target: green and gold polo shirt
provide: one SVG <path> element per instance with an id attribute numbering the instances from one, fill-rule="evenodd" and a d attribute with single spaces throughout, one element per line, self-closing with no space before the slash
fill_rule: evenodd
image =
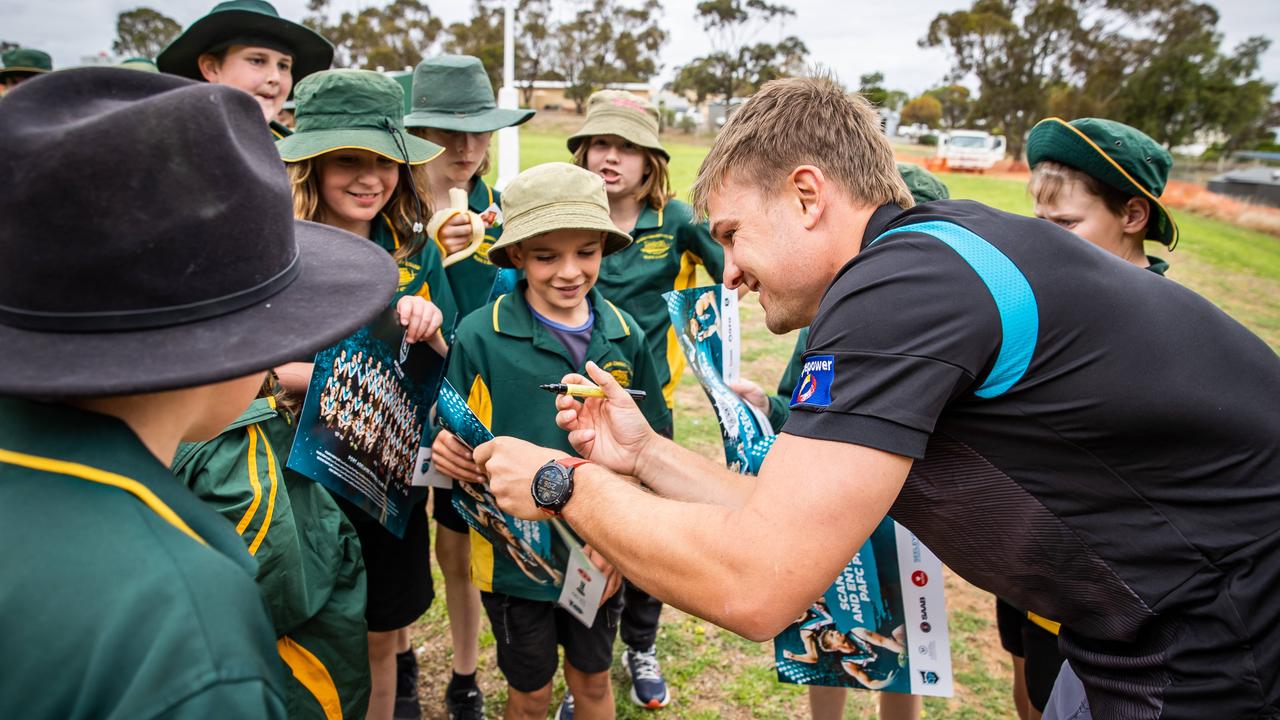
<path id="1" fill-rule="evenodd" d="M 473 178 L 473 185 L 468 197 L 469 210 L 486 218 L 486 227 L 484 239 L 471 256 L 463 259 L 448 267 L 446 271 L 460 319 L 488 302 L 497 271 L 486 255 L 488 250 L 502 234 L 499 209 L 500 193 L 487 185 L 480 176 Z M 437 242 L 437 246 L 442 256 L 448 254 Z"/>
<path id="2" fill-rule="evenodd" d="M 450 338 L 458 317 L 458 311 L 453 292 L 444 269 L 439 249 L 433 242 L 427 241 L 417 253 L 398 262 L 399 280 L 396 293 L 391 305 L 406 295 L 417 295 L 437 305 L 444 315 L 442 330 L 446 339 Z M 393 255 L 401 245 L 402 238 L 385 212 L 372 224 L 371 239 Z"/>
<path id="3" fill-rule="evenodd" d="M 533 317 L 525 297 L 527 282 L 522 280 L 511 294 L 503 295 L 461 321 L 451 352 L 446 378 L 468 401 L 470 408 L 497 435 L 517 437 L 538 445 L 573 453 L 565 432 L 556 426 L 554 397 L 537 386 L 557 382 L 569 372 L 584 373 L 585 367 L 573 365 L 568 351 L 543 323 Z M 625 387 L 647 391 L 648 397 L 638 404 L 653 427 L 660 428 L 670 425 L 670 415 L 661 394 L 661 384 L 643 332 L 634 319 L 593 288 L 588 295 L 594 317 L 592 332 L 585 358 L 611 373 Z M 554 601 L 560 592 L 529 580 L 510 559 L 497 553 L 481 535 L 471 531 L 471 577 L 479 589 L 538 600 Z M 548 523 L 540 522 L 541 531 L 550 534 L 554 543 L 562 542 Z"/>
<path id="4" fill-rule="evenodd" d="M 0 593 L 0 651 L 7 659 L 0 696 L 0 718 L 287 717 L 284 678 L 268 613 L 254 579 L 256 564 L 230 523 L 183 486 L 124 423 L 114 418 L 69 407 L 0 397 L 0 544 L 7 558 Z"/>
<path id="5" fill-rule="evenodd" d="M 692 206 L 673 199 L 661 211 L 647 206 L 631 232 L 634 242 L 629 247 L 604 258 L 597 287 L 604 296 L 635 317 L 646 336 L 658 370 L 668 408 L 673 407 L 674 391 L 686 362 L 671 325 L 663 293 L 697 286 L 696 265 L 704 265 L 714 282 L 721 282 L 723 273 L 723 250 L 711 237 L 706 223 L 695 223 Z"/>
<path id="6" fill-rule="evenodd" d="M 291 672 L 286 683 L 286 701 L 290 718 L 362 717 L 367 710 L 370 683 L 365 622 L 366 586 L 363 561 L 355 529 L 326 490 L 312 480 L 285 468 L 296 427 L 276 408 L 273 398 L 257 398 L 245 412 L 212 441 L 180 444 L 171 469 L 202 500 L 231 522 L 258 566 L 256 578 L 270 612 L 277 639 L 277 650 Z"/>

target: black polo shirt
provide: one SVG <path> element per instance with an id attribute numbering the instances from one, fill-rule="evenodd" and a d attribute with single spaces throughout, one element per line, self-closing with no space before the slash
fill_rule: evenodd
<path id="1" fill-rule="evenodd" d="M 785 433 L 864 445 L 917 459 L 891 513 L 968 581 L 1062 624 L 1061 648 L 1085 683 L 1095 716 L 1132 718 L 1272 717 L 1280 699 L 1280 358 L 1261 340 L 1195 292 L 1107 253 L 1046 221 L 1007 214 L 969 201 L 942 201 L 907 210 L 885 205 L 871 217 L 859 254 L 840 271 L 823 299 L 812 329 Z"/>

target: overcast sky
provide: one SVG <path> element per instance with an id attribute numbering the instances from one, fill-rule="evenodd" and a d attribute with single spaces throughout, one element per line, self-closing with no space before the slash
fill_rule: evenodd
<path id="1" fill-rule="evenodd" d="M 789 0 L 798 14 L 783 26 L 760 34 L 760 40 L 771 40 L 786 34 L 796 34 L 808 45 L 813 59 L 834 69 L 846 85 L 855 85 L 860 74 L 879 70 L 885 73 L 887 86 L 915 94 L 937 84 L 949 67 L 944 52 L 918 48 L 917 42 L 936 13 L 968 7 L 968 0 L 915 0 L 911 2 L 876 0 Z M 110 50 L 117 13 L 142 5 L 152 7 L 186 25 L 214 6 L 215 0 L 0 0 L 0 39 L 50 51 L 58 68 L 80 63 L 82 57 Z M 1261 34 L 1273 39 L 1273 46 L 1264 57 L 1262 72 L 1267 80 L 1280 84 L 1280 3 L 1273 0 L 1217 0 L 1221 16 L 1220 25 L 1229 48 L 1250 35 Z M 696 0 L 665 0 L 665 21 L 672 37 L 663 58 L 662 80 L 669 79 L 672 69 L 703 53 L 706 37 L 693 16 Z M 447 23 L 470 16 L 471 0 L 427 0 L 429 6 Z M 286 18 L 300 19 L 306 11 L 306 0 L 276 0 L 274 4 Z M 385 0 L 331 0 L 335 11 L 384 4 Z"/>

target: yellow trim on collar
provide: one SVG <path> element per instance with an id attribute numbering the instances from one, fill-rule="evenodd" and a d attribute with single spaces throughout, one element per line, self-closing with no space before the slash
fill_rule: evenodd
<path id="1" fill-rule="evenodd" d="M 631 335 L 628 323 L 624 319 L 619 309 L 610 301 L 606 299 L 605 301 L 613 311 L 618 320 L 622 326 L 624 331 L 624 335 L 629 337 Z"/>
<path id="2" fill-rule="evenodd" d="M 0 449 L 0 462 L 49 473 L 70 476 L 120 489 L 133 495 L 164 520 L 202 545 L 207 545 L 206 541 L 185 523 L 185 521 L 151 490 L 138 481 L 121 475 L 78 463 Z"/>
<path id="3" fill-rule="evenodd" d="M 1167 207 L 1154 195 L 1140 183 L 1133 179 L 1131 175 L 1091 139 L 1079 129 L 1058 117 L 1050 117 L 1040 122 L 1055 121 L 1074 133 L 1096 151 L 1111 165 L 1149 199 L 1161 208 L 1173 229 L 1173 236 L 1168 247 L 1172 251 L 1179 241 L 1179 229 Z"/>
<path id="4" fill-rule="evenodd" d="M 507 295 L 503 294 L 498 297 L 494 302 L 492 313 L 492 323 L 494 332 L 500 332 L 499 319 L 499 308 L 502 301 Z"/>

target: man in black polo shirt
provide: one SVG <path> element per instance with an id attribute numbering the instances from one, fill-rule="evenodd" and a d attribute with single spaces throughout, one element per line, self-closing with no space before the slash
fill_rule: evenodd
<path id="1" fill-rule="evenodd" d="M 558 421 L 590 464 L 578 467 L 559 494 L 547 483 L 531 498 L 530 479 L 553 452 L 501 437 L 475 453 L 505 509 L 528 518 L 556 511 L 627 576 L 661 599 L 754 639 L 768 639 L 823 591 L 887 511 L 968 580 L 1063 625 L 1060 644 L 1100 718 L 1280 717 L 1280 600 L 1270 597 L 1280 585 L 1280 360 L 1266 344 L 1198 295 L 1097 249 L 1050 223 L 1003 213 L 973 202 L 943 201 L 913 209 L 869 106 L 825 80 L 791 79 L 769 84 L 730 119 L 701 169 L 694 195 L 726 250 L 725 283 L 756 290 L 774 333 L 813 325 L 789 420 L 756 478 L 737 476 L 654 435 L 608 373 L 591 372 L 608 397 L 581 405 L 562 397 Z"/>

